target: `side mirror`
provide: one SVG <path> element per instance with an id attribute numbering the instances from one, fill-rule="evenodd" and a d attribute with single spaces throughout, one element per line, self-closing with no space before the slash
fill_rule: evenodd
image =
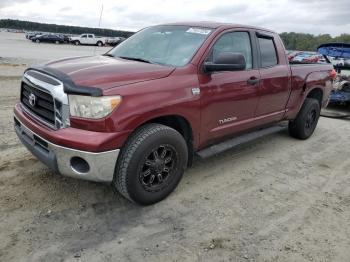
<path id="1" fill-rule="evenodd" d="M 218 54 L 218 55 L 214 60 L 213 62 L 205 62 L 204 65 L 204 72 L 209 73 L 209 72 L 222 71 L 231 71 L 244 70 L 246 67 L 246 63 L 245 58 L 242 54 L 238 53 L 228 52 L 222 52 Z"/>

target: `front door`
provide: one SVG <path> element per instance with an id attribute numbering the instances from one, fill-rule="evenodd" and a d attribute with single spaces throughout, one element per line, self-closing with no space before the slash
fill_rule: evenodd
<path id="1" fill-rule="evenodd" d="M 222 33 L 212 47 L 206 61 L 215 61 L 215 57 L 221 52 L 229 52 L 240 53 L 245 57 L 246 63 L 246 69 L 239 71 L 214 72 L 209 74 L 205 73 L 199 73 L 199 80 L 201 92 L 201 144 L 202 146 L 220 139 L 226 136 L 234 134 L 254 126 L 254 115 L 258 101 L 259 82 L 260 74 L 255 62 L 253 64 L 252 36 L 250 32 L 244 31 L 231 31 Z"/>

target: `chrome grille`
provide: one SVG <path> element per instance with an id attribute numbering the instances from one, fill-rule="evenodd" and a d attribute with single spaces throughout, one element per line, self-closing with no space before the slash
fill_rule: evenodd
<path id="1" fill-rule="evenodd" d="M 54 101 L 52 95 L 46 91 L 41 90 L 40 88 L 31 86 L 24 82 L 22 82 L 21 93 L 21 101 L 26 107 L 29 111 L 53 125 L 55 124 Z M 30 99 L 30 95 L 35 98 L 31 105 Z"/>
<path id="2" fill-rule="evenodd" d="M 54 129 L 64 128 L 70 125 L 69 120 L 69 110 L 68 97 L 66 93 L 64 93 L 63 83 L 57 79 L 37 71 L 29 70 L 24 74 L 21 86 L 21 93 L 20 98 L 23 110 L 37 120 Z"/>

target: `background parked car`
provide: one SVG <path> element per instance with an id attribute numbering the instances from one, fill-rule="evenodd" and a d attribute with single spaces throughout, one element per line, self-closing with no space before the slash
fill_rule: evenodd
<path id="1" fill-rule="evenodd" d="M 31 40 L 34 42 L 38 43 L 42 42 L 53 43 L 59 44 L 60 43 L 64 43 L 64 39 L 61 37 L 57 35 L 51 34 L 44 34 L 44 35 L 33 37 Z"/>
<path id="2" fill-rule="evenodd" d="M 126 39 L 127 38 L 121 37 L 111 37 L 106 39 L 106 44 L 112 46 L 116 46 L 118 45 Z"/>
<path id="3" fill-rule="evenodd" d="M 26 36 L 26 38 L 30 40 L 35 37 L 42 35 L 44 34 L 40 32 L 27 32 L 25 36 Z"/>
<path id="4" fill-rule="evenodd" d="M 300 63 L 318 63 L 320 59 L 320 55 L 318 53 L 314 52 L 308 52 L 298 51 L 300 52 L 290 53 L 288 56 L 288 58 L 289 62 Z"/>
<path id="5" fill-rule="evenodd" d="M 65 43 L 69 43 L 70 42 L 69 37 L 68 35 L 62 34 L 57 35 L 62 38 L 64 42 Z"/>

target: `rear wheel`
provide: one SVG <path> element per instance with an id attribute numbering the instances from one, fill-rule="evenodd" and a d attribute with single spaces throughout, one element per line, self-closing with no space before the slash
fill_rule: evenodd
<path id="1" fill-rule="evenodd" d="M 112 186 L 127 199 L 142 205 L 149 205 L 160 201 L 165 198 L 174 190 L 181 179 L 184 171 L 187 165 L 188 154 L 186 142 L 179 132 L 169 127 L 158 124 L 147 124 L 139 129 L 132 135 L 123 148 L 118 159 Z"/>
<path id="2" fill-rule="evenodd" d="M 320 106 L 318 100 L 311 98 L 306 98 L 304 103 L 302 107 L 295 120 L 289 122 L 289 132 L 291 136 L 300 139 L 306 139 L 310 137 L 313 133 L 317 125 L 320 113 Z"/>
<path id="3" fill-rule="evenodd" d="M 80 43 L 77 39 L 76 41 L 74 41 L 75 46 L 76 45 L 80 45 Z"/>

